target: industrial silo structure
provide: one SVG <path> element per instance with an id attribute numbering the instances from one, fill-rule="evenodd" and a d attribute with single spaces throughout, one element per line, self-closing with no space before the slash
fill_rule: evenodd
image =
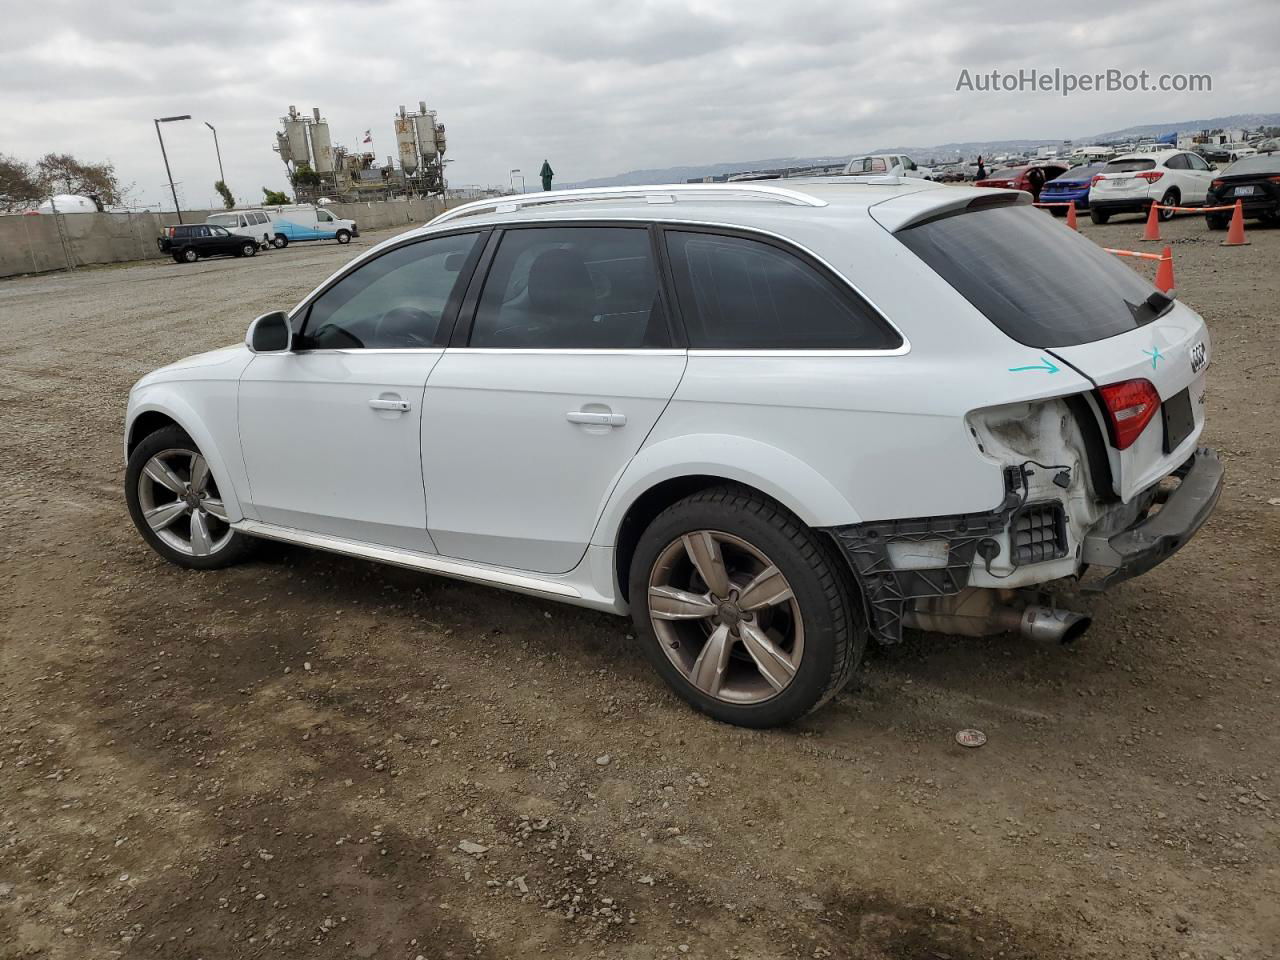
<path id="1" fill-rule="evenodd" d="M 314 119 L 310 128 L 310 137 L 313 159 L 312 168 L 317 174 L 326 175 L 333 173 L 334 168 L 333 150 L 328 123 L 321 119 L 319 108 L 313 108 Z"/>
<path id="2" fill-rule="evenodd" d="M 307 121 L 298 115 L 295 107 L 290 106 L 288 116 L 283 119 L 285 134 L 288 140 L 291 159 L 294 164 L 310 163 L 310 157 L 307 134 Z"/>
<path id="3" fill-rule="evenodd" d="M 401 106 L 394 124 L 398 156 L 404 173 L 408 176 L 413 176 L 419 168 L 419 152 L 416 140 L 416 134 L 414 118 L 406 116 L 405 108 Z"/>

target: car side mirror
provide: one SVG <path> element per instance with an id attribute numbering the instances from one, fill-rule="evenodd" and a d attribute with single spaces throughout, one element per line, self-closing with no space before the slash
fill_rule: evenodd
<path id="1" fill-rule="evenodd" d="M 246 334 L 245 343 L 252 353 L 287 353 L 292 347 L 292 331 L 288 317 L 283 311 L 274 311 L 260 316 L 251 323 Z"/>

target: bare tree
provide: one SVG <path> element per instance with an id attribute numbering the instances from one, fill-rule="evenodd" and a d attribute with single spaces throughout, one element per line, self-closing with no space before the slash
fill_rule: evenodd
<path id="1" fill-rule="evenodd" d="M 0 212 L 11 213 L 26 209 L 42 198 L 44 191 L 35 171 L 29 163 L 0 153 Z"/>
<path id="2" fill-rule="evenodd" d="M 48 153 L 36 163 L 36 176 L 46 193 L 64 192 L 87 197 L 95 202 L 100 212 L 107 206 L 122 203 L 123 192 L 117 179 L 113 166 L 110 162 L 94 163 L 81 162 L 71 155 Z"/>

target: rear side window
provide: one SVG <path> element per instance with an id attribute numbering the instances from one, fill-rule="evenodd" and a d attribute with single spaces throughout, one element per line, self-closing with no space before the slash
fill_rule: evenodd
<path id="1" fill-rule="evenodd" d="M 901 345 L 901 338 L 880 319 L 869 306 L 819 272 L 805 260 L 781 248 L 759 240 L 702 233 L 666 231 L 667 246 L 690 347 L 697 349 L 757 350 L 892 349 Z"/>
<path id="2" fill-rule="evenodd" d="M 1154 289 L 1134 271 L 1087 238 L 1062 226 L 1029 205 L 1010 205 L 976 210 L 925 222 L 898 232 L 896 237 L 1012 339 L 1027 345 L 1042 348 L 1077 345 L 1112 337 L 1136 328 L 1143 313 L 1137 309 Z"/>
<path id="3" fill-rule="evenodd" d="M 629 349 L 669 346 L 669 333 L 658 289 L 647 228 L 579 227 L 514 228 L 503 235 L 478 304 L 469 345 L 476 348 L 534 349 Z"/>

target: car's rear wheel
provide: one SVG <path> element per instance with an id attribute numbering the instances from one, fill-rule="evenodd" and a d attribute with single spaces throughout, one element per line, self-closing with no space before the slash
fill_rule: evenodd
<path id="1" fill-rule="evenodd" d="M 277 249 L 282 249 L 288 246 L 289 242 L 288 237 L 283 234 L 278 233 L 274 235 L 273 244 Z"/>
<path id="2" fill-rule="evenodd" d="M 1053 216 L 1058 218 L 1066 216 L 1066 207 L 1053 206 L 1048 208 Z"/>
<path id="3" fill-rule="evenodd" d="M 1229 222 L 1229 216 L 1224 214 L 1206 214 L 1206 222 L 1208 229 L 1217 231 L 1226 229 Z"/>
<path id="4" fill-rule="evenodd" d="M 789 512 L 755 492 L 740 487 L 716 487 L 688 496 L 661 513 L 642 534 L 631 563 L 630 594 L 633 618 L 646 653 L 662 677 L 695 708 L 722 721 L 754 728 L 784 724 L 822 705 L 844 686 L 865 650 L 866 634 L 851 598 L 848 580 L 833 549 Z"/>
<path id="5" fill-rule="evenodd" d="M 183 262 L 192 263 L 196 262 L 199 258 L 199 252 L 193 248 L 187 248 L 180 252 L 180 256 Z"/>
<path id="6" fill-rule="evenodd" d="M 345 230 L 339 230 L 336 234 L 336 239 L 338 243 L 343 244 L 349 243 L 351 239 L 351 235 L 349 231 Z"/>
<path id="7" fill-rule="evenodd" d="M 241 246 L 240 251 L 241 256 L 247 257 L 251 257 L 256 255 L 258 249 L 256 243 L 250 242 L 246 242 Z"/>
<path id="8" fill-rule="evenodd" d="M 1180 200 L 1180 194 L 1177 189 L 1173 188 L 1167 190 L 1160 201 L 1161 208 L 1158 212 L 1158 216 L 1161 221 L 1167 221 L 1173 219 L 1175 212 L 1167 207 L 1177 206 Z"/>
<path id="9" fill-rule="evenodd" d="M 133 450 L 126 469 L 125 490 L 128 509 L 137 529 L 152 548 L 170 562 L 189 568 L 213 570 L 242 560 L 251 551 L 253 540 L 231 529 L 223 499 L 206 460 L 190 437 L 177 426 L 163 428 L 145 437 Z"/>
<path id="10" fill-rule="evenodd" d="M 1095 224 L 1103 225 L 1109 222 L 1110 217 L 1110 213 L 1095 209 L 1090 209 L 1090 215 L 1091 221 Z"/>

